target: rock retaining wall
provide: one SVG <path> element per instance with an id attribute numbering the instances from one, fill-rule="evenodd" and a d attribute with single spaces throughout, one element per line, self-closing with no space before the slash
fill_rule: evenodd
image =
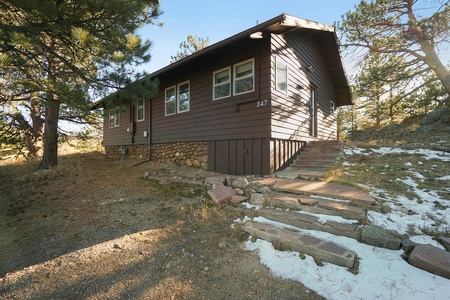
<path id="1" fill-rule="evenodd" d="M 148 158 L 148 144 L 145 144 L 141 145 L 137 145 L 115 146 L 105 146 L 105 153 L 108 158 L 121 159 L 121 158 L 130 157 L 144 159 Z"/>
<path id="2" fill-rule="evenodd" d="M 186 165 L 192 167 L 201 167 L 207 170 L 207 142 L 180 142 L 176 143 L 156 144 L 152 145 L 152 152 L 151 159 L 163 163 L 172 163 L 181 166 Z M 148 158 L 148 147 L 147 143 L 142 145 L 110 146 L 105 146 L 105 153 L 108 158 L 120 159 L 125 157 L 129 157 L 145 159 Z"/>
<path id="3" fill-rule="evenodd" d="M 172 163 L 181 166 L 185 165 L 195 167 L 201 167 L 207 170 L 207 142 L 177 142 L 179 143 L 174 143 L 156 144 L 152 145 L 152 155 L 151 159 L 163 163 Z"/>

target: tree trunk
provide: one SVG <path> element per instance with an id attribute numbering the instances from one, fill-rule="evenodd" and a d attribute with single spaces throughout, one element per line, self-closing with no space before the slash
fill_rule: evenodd
<path id="1" fill-rule="evenodd" d="M 41 168 L 47 169 L 58 164 L 58 122 L 60 106 L 60 102 L 53 100 L 48 100 L 46 103 L 46 108 L 44 134 L 44 147 L 43 156 L 40 165 Z"/>

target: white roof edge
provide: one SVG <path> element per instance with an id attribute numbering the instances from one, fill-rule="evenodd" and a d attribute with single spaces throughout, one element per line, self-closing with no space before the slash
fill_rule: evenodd
<path id="1" fill-rule="evenodd" d="M 279 23 L 282 25 L 291 27 L 302 28 L 331 32 L 335 32 L 335 27 L 313 21 L 308 20 L 295 17 L 290 15 L 284 14 L 283 15 L 285 16 L 285 20 Z"/>

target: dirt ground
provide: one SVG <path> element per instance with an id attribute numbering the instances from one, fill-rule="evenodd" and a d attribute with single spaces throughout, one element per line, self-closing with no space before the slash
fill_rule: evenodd
<path id="1" fill-rule="evenodd" d="M 258 256 L 244 249 L 244 241 L 248 237 L 237 227 L 231 228 L 232 221 L 239 217 L 239 213 L 216 206 L 205 194 L 205 190 L 201 185 L 173 183 L 161 184 L 155 180 L 144 179 L 143 174 L 148 171 L 162 176 L 181 177 L 201 180 L 204 172 L 198 169 L 165 165 L 149 162 L 134 166 L 135 160 L 116 161 L 104 158 L 99 152 L 61 157 L 59 166 L 49 171 L 38 170 L 35 163 L 0 165 L 0 299 L 323 299 L 314 292 L 306 289 L 301 283 L 275 278 L 266 267 L 260 264 Z"/>

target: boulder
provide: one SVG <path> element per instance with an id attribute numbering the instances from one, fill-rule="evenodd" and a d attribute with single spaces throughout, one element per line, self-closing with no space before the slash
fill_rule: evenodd
<path id="1" fill-rule="evenodd" d="M 399 236 L 397 232 L 379 227 L 377 226 L 367 225 L 362 229 L 361 236 L 361 242 L 371 245 L 375 246 L 394 250 L 398 250 L 402 245 L 402 241 Z"/>
<path id="2" fill-rule="evenodd" d="M 246 188 L 248 184 L 248 180 L 244 177 L 236 177 L 232 182 L 232 187 L 237 188 L 244 189 Z"/>
<path id="3" fill-rule="evenodd" d="M 251 196 L 250 200 L 250 204 L 255 205 L 264 205 L 268 199 L 268 195 L 266 193 L 265 195 L 257 193 L 252 193 Z"/>

